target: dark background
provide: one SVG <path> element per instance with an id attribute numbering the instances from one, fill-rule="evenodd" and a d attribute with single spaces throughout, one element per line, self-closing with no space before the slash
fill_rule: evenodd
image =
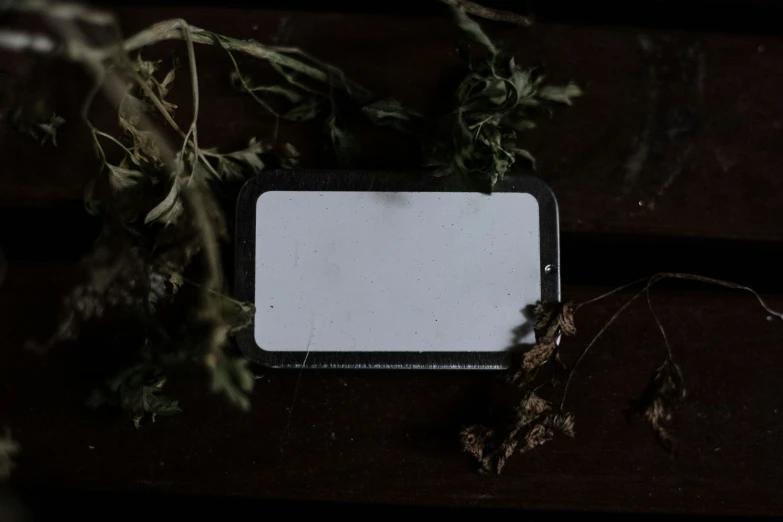
<path id="1" fill-rule="evenodd" d="M 68 511 L 98 518 L 115 512 L 149 518 L 176 514 L 275 513 L 436 514 L 483 508 L 528 510 L 524 516 L 552 516 L 553 512 L 661 514 L 780 515 L 783 511 L 782 323 L 769 319 L 750 296 L 692 283 L 662 285 L 653 298 L 685 376 L 689 399 L 671 422 L 681 450 L 676 460 L 657 447 L 643 422 L 626 423 L 623 411 L 664 357 L 661 341 L 645 306 L 639 302 L 604 338 L 579 372 L 570 407 L 577 417 L 577 439 L 558 439 L 528 455 L 515 457 L 501 477 L 477 475 L 472 459 L 458 450 L 459 427 L 492 416 L 500 375 L 480 372 L 310 372 L 258 370 L 252 412 L 242 415 L 208 392 L 204 379 L 182 376 L 169 384 L 183 400 L 184 413 L 136 429 L 124 415 L 93 414 L 84 407 L 77 346 L 62 346 L 43 357 L 23 349 L 28 339 L 44 339 L 55 326 L 60 298 L 79 277 L 77 261 L 89 248 L 101 225 L 82 212 L 82 191 L 97 169 L 76 114 L 88 81 L 78 66 L 2 53 L 0 63 L 15 86 L 53 77 L 42 93 L 67 121 L 57 147 L 42 147 L 0 126 L 0 246 L 11 263 L 0 293 L 0 427 L 7 424 L 22 447 L 10 486 L 43 519 Z M 773 306 L 782 307 L 783 125 L 783 42 L 779 28 L 783 7 L 780 2 L 541 2 L 485 2 L 489 5 L 534 14 L 539 23 L 530 28 L 483 22 L 490 36 L 518 52 L 519 63 L 545 63 L 551 82 L 577 81 L 586 91 L 572 108 L 559 109 L 524 141 L 540 162 L 538 174 L 552 186 L 560 202 L 563 298 L 584 300 L 643 275 L 666 270 L 688 271 L 754 286 Z M 393 95 L 423 113 L 444 106 L 463 70 L 454 50 L 459 34 L 443 5 L 340 2 L 189 3 L 189 7 L 113 2 L 127 36 L 157 20 L 179 17 L 222 34 L 301 47 L 342 68 L 348 76 L 382 95 Z M 220 50 L 197 47 L 202 101 L 200 140 L 205 146 L 239 147 L 252 135 L 268 135 L 272 126 L 254 104 L 228 87 L 229 64 Z M 417 145 L 382 128 L 354 128 L 363 139 L 362 169 L 415 170 Z M 563 342 L 563 358 L 569 364 L 622 301 L 622 296 L 579 312 L 577 337 Z M 290 125 L 281 134 L 302 150 L 304 167 L 332 168 L 318 131 Z M 190 97 L 181 75 L 175 95 L 178 121 L 188 122 Z M 184 45 L 169 42 L 144 52 L 144 57 L 184 56 Z M 93 117 L 100 128 L 112 129 L 113 113 L 97 104 Z M 640 170 L 630 175 L 628 164 L 643 143 L 648 151 Z M 246 59 L 240 64 L 259 78 L 272 77 L 267 68 Z M 12 16 L 3 25 L 36 26 L 31 18 Z"/>

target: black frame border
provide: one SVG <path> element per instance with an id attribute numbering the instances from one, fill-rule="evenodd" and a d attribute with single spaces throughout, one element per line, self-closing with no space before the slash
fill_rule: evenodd
<path id="1" fill-rule="evenodd" d="M 247 181 L 240 192 L 237 205 L 236 232 L 236 295 L 240 300 L 253 302 L 255 298 L 255 265 L 256 203 L 261 194 L 270 191 L 367 191 L 402 192 L 466 192 L 472 189 L 450 182 L 448 178 L 438 178 L 419 172 L 384 172 L 362 171 L 276 170 L 266 172 Z M 265 350 L 256 344 L 252 326 L 239 331 L 237 337 L 240 349 L 252 361 L 268 367 L 279 368 L 418 369 L 506 369 L 512 358 L 512 351 L 498 352 L 277 352 Z M 551 301 L 560 301 L 559 220 L 557 202 L 553 191 L 540 179 L 529 175 L 510 175 L 495 185 L 494 192 L 522 192 L 534 195 L 539 205 L 542 298 Z"/>

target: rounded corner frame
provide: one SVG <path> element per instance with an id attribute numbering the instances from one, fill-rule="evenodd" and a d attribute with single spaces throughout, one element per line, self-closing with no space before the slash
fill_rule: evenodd
<path id="1" fill-rule="evenodd" d="M 259 197 L 266 192 L 278 190 L 321 191 L 465 192 L 471 189 L 418 172 L 389 172 L 302 170 L 273 170 L 249 179 L 242 187 L 237 200 L 235 266 L 235 295 L 242 301 L 255 301 L 255 255 L 256 207 Z M 496 370 L 507 369 L 511 361 L 512 352 L 277 352 L 264 349 L 256 344 L 253 327 L 248 327 L 238 332 L 237 339 L 240 350 L 252 362 L 269 368 L 418 369 L 473 369 Z M 560 301 L 560 279 L 559 216 L 557 199 L 551 188 L 540 178 L 526 175 L 508 175 L 493 187 L 493 192 L 521 192 L 530 194 L 538 201 L 539 214 L 541 265 L 541 299 L 552 301 Z"/>

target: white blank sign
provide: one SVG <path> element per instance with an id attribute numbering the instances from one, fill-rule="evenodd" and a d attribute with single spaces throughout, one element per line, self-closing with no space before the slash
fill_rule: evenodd
<path id="1" fill-rule="evenodd" d="M 256 317 L 254 334 L 257 345 L 266 352 L 495 352 L 508 350 L 514 338 L 513 330 L 525 322 L 521 309 L 541 299 L 541 267 L 538 201 L 530 194 L 519 192 L 484 194 L 465 192 L 405 192 L 271 191 L 261 194 L 256 203 L 255 288 Z M 516 342 L 533 343 L 533 334 Z"/>

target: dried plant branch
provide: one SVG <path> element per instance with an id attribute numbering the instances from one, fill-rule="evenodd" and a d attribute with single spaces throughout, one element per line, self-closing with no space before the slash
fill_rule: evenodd
<path id="1" fill-rule="evenodd" d="M 434 176 L 454 175 L 472 190 L 487 192 L 512 169 L 518 158 L 524 159 L 535 169 L 535 158 L 529 151 L 517 145 L 517 134 L 536 128 L 535 116 L 556 104 L 571 105 L 574 98 L 582 95 L 582 91 L 574 82 L 563 85 L 545 85 L 543 72 L 538 67 L 524 67 L 516 63 L 515 57 L 494 43 L 475 20 L 471 19 L 462 7 L 453 7 L 455 20 L 463 32 L 487 52 L 470 54 L 469 72 L 458 87 L 456 95 L 457 107 L 446 122 L 451 129 L 451 140 L 438 140 L 427 148 L 428 165 L 436 168 Z"/>
<path id="2" fill-rule="evenodd" d="M 681 273 L 659 273 L 644 279 L 637 280 L 629 284 L 622 286 L 603 295 L 576 305 L 577 310 L 582 306 L 590 304 L 628 288 L 636 285 L 647 280 L 645 287 L 630 298 L 621 306 L 591 341 L 584 350 L 572 368 L 567 379 L 560 408 L 565 404 L 572 379 L 577 369 L 589 351 L 598 339 L 614 322 L 637 298 L 646 293 L 649 300 L 649 290 L 655 284 L 665 279 L 675 279 L 697 281 L 751 293 L 766 312 L 783 320 L 783 313 L 771 309 L 757 292 L 749 287 L 731 282 L 697 275 Z M 669 355 L 671 357 L 671 349 L 661 324 L 653 312 L 656 322 L 663 335 Z"/>
<path id="3" fill-rule="evenodd" d="M 505 22 L 525 27 L 531 26 L 534 22 L 532 17 L 528 16 L 524 16 L 513 12 L 489 8 L 467 0 L 440 0 L 444 3 L 450 6 L 463 9 L 467 13 L 477 17 L 500 22 Z"/>
<path id="4" fill-rule="evenodd" d="M 750 287 L 722 280 L 684 273 L 659 273 L 621 286 L 594 298 L 578 303 L 557 303 L 539 302 L 533 309 L 537 344 L 523 354 L 520 365 L 507 381 L 521 385 L 523 397 L 517 410 L 517 421 L 506 428 L 499 429 L 476 425 L 464 429 L 461 434 L 463 450 L 471 454 L 479 461 L 482 471 L 500 473 L 512 453 L 528 451 L 548 441 L 552 435 L 552 429 L 557 428 L 569 436 L 573 436 L 574 417 L 564 410 L 577 369 L 595 344 L 628 307 L 641 296 L 646 294 L 648 308 L 663 339 L 666 350 L 665 360 L 653 373 L 648 383 L 637 400 L 633 401 L 627 413 L 640 415 L 650 427 L 657 442 L 672 455 L 676 452 L 675 440 L 665 425 L 672 418 L 674 410 L 684 401 L 686 394 L 681 368 L 675 363 L 671 344 L 664 327 L 652 305 L 650 290 L 654 284 L 666 279 L 674 279 L 696 281 L 751 293 L 765 311 L 774 316 L 783 319 L 783 314 L 769 307 L 762 297 Z M 561 335 L 574 335 L 576 331 L 574 320 L 574 313 L 583 307 L 627 289 L 642 286 L 625 300 L 587 345 L 569 371 L 558 410 L 553 409 L 549 403 L 536 395 L 543 384 L 531 386 L 541 367 L 558 358 L 558 340 Z M 545 410 L 546 415 L 541 422 L 537 419 Z M 534 407 L 542 401 L 545 407 Z"/>
<path id="5" fill-rule="evenodd" d="M 238 79 L 239 79 L 244 90 L 260 105 L 265 109 L 275 118 L 275 122 L 273 134 L 273 139 L 276 143 L 279 129 L 280 114 L 276 111 L 267 103 L 255 94 L 254 89 L 250 87 L 241 72 L 235 58 L 231 52 L 227 50 L 227 53 L 231 61 Z"/>
<path id="6" fill-rule="evenodd" d="M 90 281 L 74 289 L 65 299 L 63 320 L 47 346 L 64 339 L 75 338 L 85 320 L 104 317 L 108 309 L 124 308 L 130 320 L 144 310 L 158 341 L 148 336 L 144 343 L 161 342 L 157 358 L 144 357 L 143 361 L 108 380 L 105 392 L 98 392 L 90 399 L 93 405 L 114 401 L 132 413 L 138 428 L 143 414 L 169 414 L 180 411 L 177 400 L 159 394 L 165 382 L 161 366 L 168 350 L 176 358 L 195 350 L 212 372 L 212 389 L 226 394 L 231 401 L 244 409 L 250 405 L 246 395 L 252 388 L 252 377 L 245 361 L 224 357 L 223 350 L 229 336 L 249 323 L 253 315 L 253 305 L 226 299 L 220 291 L 223 284 L 218 241 L 226 237 L 223 219 L 199 172 L 210 172 L 216 180 L 223 178 L 198 147 L 199 94 L 197 64 L 189 27 L 184 21 L 176 21 L 187 45 L 193 98 L 193 117 L 187 132 L 183 133 L 169 113 L 173 106 L 162 98 L 174 72 L 161 83 L 152 76 L 155 68 L 151 62 L 132 62 L 119 43 L 102 50 L 91 49 L 74 20 L 93 22 L 117 27 L 116 21 L 80 8 L 47 10 L 45 2 L 38 1 L 26 5 L 43 16 L 61 37 L 66 58 L 85 66 L 96 81 L 82 110 L 101 158 L 109 170 L 111 185 L 115 190 L 126 190 L 152 175 L 150 168 L 160 164 L 172 180 L 170 195 L 147 215 L 147 222 L 153 212 L 183 235 L 181 250 L 164 249 L 158 256 L 154 251 L 143 256 L 133 241 L 109 232 L 85 261 L 90 268 Z M 207 272 L 199 302 L 188 319 L 190 330 L 201 333 L 199 338 L 174 342 L 152 316 L 161 300 L 171 298 L 183 282 L 182 271 L 200 250 L 205 254 Z M 121 125 L 134 139 L 133 150 L 118 139 L 95 128 L 87 117 L 89 106 L 97 90 L 102 90 L 118 110 Z M 264 168 L 256 156 L 257 147 L 252 140 L 248 153 L 210 154 L 223 169 L 237 170 L 237 163 Z M 160 132 L 145 113 L 150 106 L 154 108 L 183 139 L 181 151 L 175 155 Z M 108 139 L 122 148 L 127 157 L 118 167 L 107 163 L 99 138 Z M 181 198 L 193 219 L 186 224 L 175 223 Z M 123 77 L 128 78 L 144 94 L 144 102 L 131 94 Z"/>
<path id="7" fill-rule="evenodd" d="M 193 43 L 208 45 L 214 45 L 218 44 L 228 51 L 238 52 L 261 59 L 304 75 L 322 83 L 346 90 L 350 93 L 359 97 L 372 97 L 371 93 L 366 89 L 346 78 L 339 69 L 319 61 L 299 49 L 291 48 L 279 48 L 264 45 L 258 42 L 242 40 L 216 34 L 194 26 L 188 25 Z M 184 21 L 180 20 L 167 20 L 155 24 L 127 39 L 122 45 L 127 53 L 165 40 L 184 39 L 183 27 Z M 316 65 L 311 65 L 292 58 L 288 54 L 296 53 L 308 57 Z"/>
<path id="8" fill-rule="evenodd" d="M 642 290 L 635 294 L 625 302 L 620 307 L 604 325 L 588 344 L 579 357 L 571 369 L 565 384 L 563 395 L 560 406 L 562 410 L 564 407 L 575 372 L 590 350 L 598 340 L 632 303 L 646 291 Z"/>

